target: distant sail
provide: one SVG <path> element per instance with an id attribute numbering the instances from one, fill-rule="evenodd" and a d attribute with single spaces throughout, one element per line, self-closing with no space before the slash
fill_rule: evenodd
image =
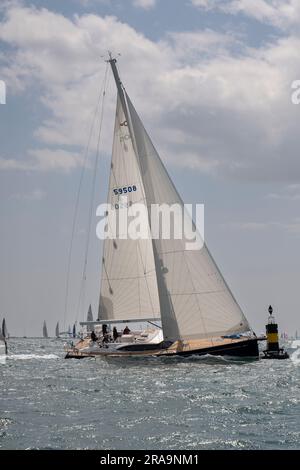
<path id="1" fill-rule="evenodd" d="M 160 317 L 159 301 L 157 283 L 150 230 L 148 226 L 143 238 L 136 239 L 109 238 L 105 239 L 103 245 L 102 271 L 98 319 L 109 319 L 122 320 Z M 122 211 L 123 196 L 117 195 L 125 187 L 127 200 L 126 204 L 130 205 L 135 203 L 146 204 L 145 193 L 138 163 L 130 137 L 126 118 L 122 106 L 120 97 L 118 97 L 115 120 L 113 148 L 110 175 L 108 201 L 117 211 Z M 109 219 L 115 215 L 111 212 L 108 216 L 108 227 L 113 227 L 113 222 Z"/>
<path id="2" fill-rule="evenodd" d="M 1 334 L 2 332 L 2 337 L 7 338 L 8 338 L 9 334 L 8 336 L 8 332 L 5 319 L 4 317 L 2 323 L 2 327 Z"/>
<path id="3" fill-rule="evenodd" d="M 74 323 L 73 328 L 73 330 L 72 335 L 73 333 L 73 338 L 77 337 L 76 336 L 76 326 Z"/>
<path id="4" fill-rule="evenodd" d="M 59 335 L 59 322 L 57 322 L 55 330 L 55 335 L 58 339 Z"/>
<path id="5" fill-rule="evenodd" d="M 93 321 L 93 317 L 91 305 L 90 303 L 87 315 L 87 321 Z"/>
<path id="6" fill-rule="evenodd" d="M 8 354 L 8 350 L 6 338 L 8 335 L 5 322 L 5 319 L 3 319 L 1 328 L 0 329 L 0 354 L 5 353 L 3 354 Z"/>
<path id="7" fill-rule="evenodd" d="M 46 323 L 46 321 L 44 321 L 43 326 L 43 336 L 44 338 L 48 338 L 48 333 Z"/>
<path id="8" fill-rule="evenodd" d="M 232 333 L 242 333 L 251 329 L 241 309 L 232 294 L 222 275 L 205 244 L 201 250 L 187 250 L 185 238 L 164 240 L 159 238 L 153 240 L 153 248 L 156 270 L 163 329 L 165 339 L 173 341 L 215 337 Z M 183 209 L 183 203 L 168 174 L 140 119 L 127 94 L 126 95 L 129 116 L 136 147 L 137 155 L 148 205 L 155 204 L 179 204 Z"/>
<path id="9" fill-rule="evenodd" d="M 71 337 L 72 333 L 71 327 L 69 324 L 68 329 L 68 333 Z"/>
<path id="10" fill-rule="evenodd" d="M 87 315 L 87 319 L 88 323 L 90 321 L 92 322 L 93 321 L 93 317 L 91 305 L 90 303 Z M 91 332 L 93 328 L 90 326 L 88 326 L 87 329 L 88 332 Z"/>

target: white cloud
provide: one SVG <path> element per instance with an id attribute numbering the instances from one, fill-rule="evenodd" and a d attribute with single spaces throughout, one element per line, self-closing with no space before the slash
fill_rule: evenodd
<path id="1" fill-rule="evenodd" d="M 231 46 L 236 45 L 238 42 L 232 35 L 220 33 L 209 29 L 199 30 L 191 32 L 173 32 L 168 34 L 167 36 L 174 55 L 180 62 L 192 65 L 196 62 L 203 62 L 205 59 L 214 57 L 218 55 L 226 55 Z"/>
<path id="2" fill-rule="evenodd" d="M 161 41 L 151 41 L 128 25 L 111 16 L 83 15 L 69 19 L 45 9 L 15 7 L 10 9 L 0 25 L 0 39 L 12 48 L 4 59 L 3 78 L 10 77 L 12 85 L 23 92 L 38 85 L 42 91 L 39 97 L 49 114 L 35 131 L 35 137 L 41 150 L 28 152 L 29 162 L 2 159 L 0 168 L 33 168 L 47 171 L 52 169 L 69 170 L 81 164 L 79 156 L 86 144 L 90 122 L 104 74 L 105 64 L 100 58 L 108 49 L 120 52 L 119 66 L 122 79 L 136 107 L 162 155 L 171 164 L 181 165 L 218 175 L 243 179 L 300 181 L 300 163 L 298 157 L 298 127 L 300 107 L 291 104 L 290 85 L 300 71 L 300 38 L 295 34 L 276 39 L 257 49 L 241 44 L 231 35 L 208 30 L 167 34 Z M 111 78 L 108 91 L 101 149 L 110 154 L 115 101 L 115 87 Z M 68 148 L 78 148 L 76 157 Z"/>
<path id="3" fill-rule="evenodd" d="M 12 159 L 0 157 L 0 170 L 37 171 L 51 171 L 58 170 L 67 172 L 81 165 L 82 163 L 82 158 L 80 154 L 58 149 L 41 148 L 39 149 L 29 149 L 25 158 L 19 159 Z"/>
<path id="4" fill-rule="evenodd" d="M 282 190 L 279 192 L 273 192 L 266 195 L 267 199 L 272 199 L 288 201 L 293 201 L 298 202 L 300 199 L 300 185 L 298 184 L 293 184 L 287 186 Z"/>
<path id="5" fill-rule="evenodd" d="M 83 6 L 87 6 L 91 4 L 109 5 L 111 2 L 111 0 L 74 0 L 74 1 L 83 5 Z"/>
<path id="6" fill-rule="evenodd" d="M 265 230 L 273 228 L 276 223 L 272 222 L 266 223 L 268 222 L 254 222 L 250 221 L 252 222 L 230 222 L 226 224 L 222 224 L 222 228 L 227 228 L 239 230 L 254 231 L 254 232 L 261 231 L 265 231 Z"/>

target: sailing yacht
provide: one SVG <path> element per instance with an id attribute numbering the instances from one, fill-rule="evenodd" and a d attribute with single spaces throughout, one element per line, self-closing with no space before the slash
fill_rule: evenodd
<path id="1" fill-rule="evenodd" d="M 5 355 L 8 353 L 7 341 L 6 340 L 8 337 L 8 332 L 7 330 L 5 318 L 3 318 L 2 325 L 0 329 L 0 356 Z"/>
<path id="2" fill-rule="evenodd" d="M 103 245 L 102 268 L 98 320 L 80 323 L 84 327 L 90 328 L 102 327 L 102 334 L 98 338 L 88 336 L 67 350 L 67 358 L 79 358 L 89 356 L 178 356 L 211 354 L 259 358 L 257 338 L 205 244 L 198 250 L 190 249 L 186 239 L 166 239 L 152 236 L 150 212 L 152 205 L 177 204 L 185 211 L 183 202 L 129 97 L 119 77 L 116 60 L 110 55 L 109 59 L 117 89 L 117 97 L 113 145 L 109 184 L 108 201 L 116 212 L 121 210 L 124 200 L 127 207 L 135 203 L 143 204 L 148 214 L 148 236 L 137 239 L 105 238 Z M 150 325 L 139 331 L 128 329 L 131 322 Z M 108 227 L 112 222 L 114 215 L 111 211 L 108 215 Z M 127 327 L 121 332 L 117 330 L 120 324 Z M 109 329 L 114 326 L 113 335 Z"/>
<path id="3" fill-rule="evenodd" d="M 72 333 L 71 326 L 69 326 L 67 331 L 59 331 L 59 321 L 56 326 L 55 333 L 56 338 L 63 339 L 70 339 L 72 337 Z"/>
<path id="4" fill-rule="evenodd" d="M 7 338 L 9 338 L 9 335 L 7 327 L 5 318 L 3 318 L 2 325 L 2 337 Z"/>

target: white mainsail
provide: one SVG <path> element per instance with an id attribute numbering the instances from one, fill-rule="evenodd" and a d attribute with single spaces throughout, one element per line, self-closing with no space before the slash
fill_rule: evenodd
<path id="1" fill-rule="evenodd" d="M 153 318 L 158 318 L 160 314 L 157 284 L 150 231 L 148 226 L 147 239 L 120 239 L 121 234 L 116 239 L 105 239 L 103 249 L 101 287 L 98 318 L 102 320 L 107 319 L 123 320 Z M 129 132 L 128 125 L 121 103 L 120 97 L 118 97 L 116 115 L 109 186 L 108 201 L 116 211 L 120 212 L 135 203 L 145 204 L 145 194 L 141 175 Z M 108 214 L 108 227 L 111 228 L 113 222 Z"/>
<path id="2" fill-rule="evenodd" d="M 56 338 L 59 338 L 60 335 L 59 330 L 59 322 L 57 322 L 55 330 L 55 334 Z"/>
<path id="3" fill-rule="evenodd" d="M 249 331 L 250 327 L 241 309 L 232 294 L 205 244 L 201 250 L 187 250 L 185 238 L 179 240 L 171 239 L 167 240 L 153 239 L 153 247 L 156 260 L 161 313 L 164 336 L 166 340 L 206 338 L 228 334 Z M 126 100 L 136 147 L 137 154 L 143 180 L 148 208 L 152 204 L 178 204 L 183 208 L 183 203 L 168 174 L 140 119 L 127 94 Z"/>
<path id="4" fill-rule="evenodd" d="M 87 322 L 93 322 L 93 316 L 91 304 L 90 303 L 87 315 Z M 91 326 L 87 326 L 87 331 L 90 332 L 92 331 L 93 327 Z"/>
<path id="5" fill-rule="evenodd" d="M 0 356 L 8 353 L 8 349 L 6 339 L 8 337 L 8 333 L 6 325 L 5 318 L 3 318 L 2 324 L 0 328 Z"/>

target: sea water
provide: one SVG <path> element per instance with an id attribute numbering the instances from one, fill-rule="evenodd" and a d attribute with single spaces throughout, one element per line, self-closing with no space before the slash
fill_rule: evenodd
<path id="1" fill-rule="evenodd" d="M 9 344 L 9 356 L 0 358 L 0 449 L 9 449 L 189 449 L 300 449 L 300 349 L 294 352 L 290 360 L 233 361 L 229 359 L 209 357 L 183 359 L 135 358 L 64 360 L 63 341 L 51 339 L 10 339 Z"/>

